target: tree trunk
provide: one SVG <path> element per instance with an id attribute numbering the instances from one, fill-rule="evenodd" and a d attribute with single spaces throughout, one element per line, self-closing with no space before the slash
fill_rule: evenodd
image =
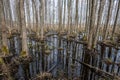
<path id="1" fill-rule="evenodd" d="M 20 22 L 21 22 L 20 26 L 22 27 L 22 32 L 21 30 L 22 34 L 22 51 L 25 51 L 26 53 L 27 56 L 28 54 L 28 50 L 27 41 L 27 37 L 26 28 L 25 24 L 26 26 L 25 22 L 25 18 L 23 17 L 25 17 L 24 8 L 24 0 L 20 0 L 20 11 L 21 17 Z"/>

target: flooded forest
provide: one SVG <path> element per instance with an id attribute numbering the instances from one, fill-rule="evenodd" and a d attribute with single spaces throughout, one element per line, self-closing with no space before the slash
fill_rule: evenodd
<path id="1" fill-rule="evenodd" d="M 120 80 L 120 0 L 0 0 L 0 80 Z"/>

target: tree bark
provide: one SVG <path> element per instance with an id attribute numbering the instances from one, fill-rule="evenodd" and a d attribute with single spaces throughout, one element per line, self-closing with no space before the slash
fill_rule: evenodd
<path id="1" fill-rule="evenodd" d="M 22 32 L 21 30 L 22 34 L 22 51 L 25 51 L 27 56 L 28 54 L 29 56 L 28 51 L 27 40 L 27 36 L 25 23 L 25 19 L 24 16 L 25 18 L 24 7 L 24 0 L 20 0 L 20 15 L 21 17 L 20 22 L 21 22 L 20 26 L 22 27 Z"/>

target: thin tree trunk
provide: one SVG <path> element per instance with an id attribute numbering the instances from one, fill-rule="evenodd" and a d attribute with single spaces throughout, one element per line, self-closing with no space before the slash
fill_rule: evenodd
<path id="1" fill-rule="evenodd" d="M 27 56 L 28 56 L 28 51 L 27 40 L 27 36 L 25 23 L 25 19 L 24 16 L 25 18 L 24 7 L 24 0 L 20 0 L 20 9 L 21 19 L 20 23 L 21 22 L 20 26 L 22 27 L 22 51 L 25 51 Z"/>
<path id="2" fill-rule="evenodd" d="M 96 27 L 97 25 L 95 33 L 94 45 L 94 49 L 97 45 L 97 42 L 99 34 L 100 25 L 102 16 L 103 9 L 105 2 L 104 0 L 100 0 L 100 4 L 98 12 L 97 24 Z"/>
<path id="3" fill-rule="evenodd" d="M 108 3 L 109 7 L 108 5 L 107 17 L 106 23 L 104 29 L 104 31 L 103 34 L 104 32 L 103 36 L 103 40 L 106 40 L 107 38 L 108 29 L 110 16 L 111 8 L 111 0 L 109 0 L 109 5 Z"/>
<path id="4" fill-rule="evenodd" d="M 2 8 L 1 17 L 1 23 L 2 35 L 2 46 L 6 47 L 8 49 L 7 36 L 7 28 L 5 24 L 5 17 L 4 13 L 5 15 L 4 10 L 3 0 L 0 1 L 1 5 L 1 10 Z M 7 53 L 2 53 L 5 55 Z"/>
<path id="5" fill-rule="evenodd" d="M 112 39 L 113 37 L 113 36 L 115 32 L 117 25 L 116 27 L 118 18 L 119 15 L 120 5 L 120 0 L 118 0 L 118 5 L 116 14 L 115 19 L 113 26 L 112 35 Z"/>

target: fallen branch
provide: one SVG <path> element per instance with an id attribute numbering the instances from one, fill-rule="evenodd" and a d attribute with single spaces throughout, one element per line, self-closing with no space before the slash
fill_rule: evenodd
<path id="1" fill-rule="evenodd" d="M 103 74 L 110 77 L 110 78 L 120 80 L 120 77 L 116 76 L 115 75 L 105 71 L 100 69 L 96 67 L 94 67 L 86 63 L 80 61 L 76 59 L 73 59 L 72 57 L 72 59 L 81 64 L 85 66 L 85 67 L 89 67 L 88 68 L 96 73 L 97 73 L 101 75 Z"/>
<path id="2" fill-rule="evenodd" d="M 58 65 L 56 64 L 50 68 L 47 72 L 51 72 L 54 68 L 55 70 L 55 67 Z"/>

